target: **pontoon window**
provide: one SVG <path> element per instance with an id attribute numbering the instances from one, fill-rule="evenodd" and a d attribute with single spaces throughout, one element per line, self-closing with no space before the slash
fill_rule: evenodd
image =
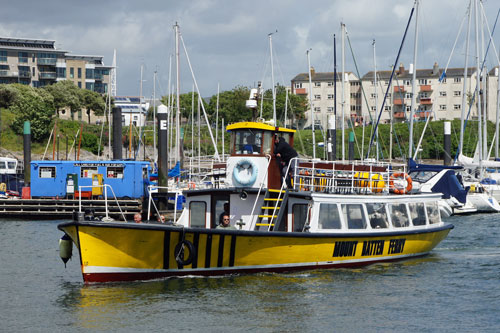
<path id="1" fill-rule="evenodd" d="M 416 226 L 425 225 L 426 223 L 426 219 L 425 208 L 424 203 L 409 203 L 410 215 L 413 225 Z"/>
<path id="2" fill-rule="evenodd" d="M 118 178 L 122 179 L 124 174 L 124 168 L 122 167 L 107 167 L 107 178 Z"/>
<path id="3" fill-rule="evenodd" d="M 342 212 L 344 219 L 347 223 L 349 229 L 365 229 L 367 226 L 366 219 L 363 211 L 362 204 L 342 204 Z"/>
<path id="4" fill-rule="evenodd" d="M 406 204 L 402 203 L 398 204 L 390 204 L 389 207 L 389 211 L 391 216 L 392 222 L 394 227 L 405 227 L 409 226 L 409 219 L 406 207 Z"/>
<path id="5" fill-rule="evenodd" d="M 341 229 L 340 215 L 338 209 L 337 204 L 320 203 L 319 215 L 318 224 L 318 229 Z"/>
<path id="6" fill-rule="evenodd" d="M 190 207 L 189 205 L 190 212 L 189 217 L 190 215 L 190 226 L 193 227 L 198 227 L 203 228 L 205 227 L 206 211 L 206 204 L 205 202 L 201 202 L 193 201 L 195 202 L 190 202 Z"/>
<path id="7" fill-rule="evenodd" d="M 92 178 L 93 173 L 94 174 L 98 174 L 98 168 L 96 167 L 81 167 L 81 173 L 80 177 L 83 178 Z"/>
<path id="8" fill-rule="evenodd" d="M 262 131 L 254 130 L 251 129 L 243 131 L 237 131 L 235 134 L 235 140 L 234 144 L 235 154 L 261 154 L 262 144 Z"/>
<path id="9" fill-rule="evenodd" d="M 55 178 L 56 176 L 56 168 L 54 167 L 40 167 L 39 172 L 39 178 Z"/>
<path id="10" fill-rule="evenodd" d="M 426 204 L 429 221 L 430 224 L 440 223 L 441 222 L 440 218 L 440 214 L 438 204 L 437 202 L 433 203 L 428 203 Z"/>
<path id="11" fill-rule="evenodd" d="M 388 228 L 389 225 L 388 218 L 385 206 L 385 204 L 381 203 L 370 203 L 366 204 L 367 211 L 370 222 L 370 224 L 373 229 Z"/>
<path id="12" fill-rule="evenodd" d="M 293 219 L 293 231 L 296 232 L 300 232 L 304 231 L 304 227 L 306 223 L 308 215 L 308 205 L 306 204 L 295 204 L 292 209 Z"/>

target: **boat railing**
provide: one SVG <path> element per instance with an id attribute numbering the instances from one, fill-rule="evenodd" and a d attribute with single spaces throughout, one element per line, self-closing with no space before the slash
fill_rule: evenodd
<path id="1" fill-rule="evenodd" d="M 293 189 L 297 191 L 307 191 L 324 193 L 345 194 L 360 194 L 389 193 L 394 186 L 394 183 L 405 179 L 407 172 L 406 165 L 383 162 L 349 161 L 350 162 L 329 161 L 325 161 L 296 158 L 295 162 L 291 161 L 290 165 L 296 164 L 293 173 Z"/>
<path id="2" fill-rule="evenodd" d="M 147 219 L 150 220 L 152 214 L 151 213 L 151 208 L 152 206 L 154 210 L 158 217 L 160 216 L 160 212 L 153 199 L 152 193 L 156 193 L 159 189 L 163 189 L 168 191 L 172 191 L 172 189 L 168 187 L 164 186 L 153 185 L 149 185 L 147 188 L 148 194 L 148 208 Z M 173 221 L 177 221 L 177 203 L 179 199 L 179 191 L 175 191 L 174 213 Z"/>
<path id="3" fill-rule="evenodd" d="M 255 218 L 251 223 L 253 224 L 249 230 L 254 230 L 256 221 L 259 219 L 257 218 L 256 218 L 254 214 L 262 189 L 267 181 L 267 175 L 269 168 L 269 163 L 270 165 L 272 159 L 270 155 L 267 154 L 266 157 L 268 161 L 266 169 L 264 176 L 261 181 L 258 192 L 256 196 L 250 216 Z"/>
<path id="4" fill-rule="evenodd" d="M 120 206 L 117 198 L 111 185 L 107 184 L 104 184 L 100 185 L 80 185 L 79 188 L 79 193 L 82 193 L 82 189 L 89 188 L 93 190 L 94 189 L 99 188 L 103 188 L 104 192 L 105 210 L 105 217 L 106 221 L 110 221 L 108 206 L 108 195 L 107 191 L 108 187 L 110 189 L 117 206 L 124 221 L 126 221 L 125 215 L 124 214 Z M 79 213 L 82 213 L 82 195 L 79 195 Z"/>

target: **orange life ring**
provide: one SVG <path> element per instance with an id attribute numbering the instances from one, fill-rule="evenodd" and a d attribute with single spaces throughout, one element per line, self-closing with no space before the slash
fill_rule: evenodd
<path id="1" fill-rule="evenodd" d="M 389 187 L 390 187 L 390 191 L 396 194 L 405 194 L 411 191 L 412 187 L 412 180 L 410 176 L 406 173 L 395 173 L 390 176 Z M 405 188 L 396 188 L 394 185 L 394 180 L 397 178 L 406 179 L 407 184 Z"/>
<path id="2" fill-rule="evenodd" d="M 193 182 L 189 182 L 188 185 L 188 189 L 195 189 L 195 183 Z"/>

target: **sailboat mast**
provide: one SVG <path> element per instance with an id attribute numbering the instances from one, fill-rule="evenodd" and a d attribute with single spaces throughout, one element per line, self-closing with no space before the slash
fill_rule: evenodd
<path id="1" fill-rule="evenodd" d="M 475 35 L 476 57 L 476 76 L 478 83 L 475 90 L 477 106 L 478 118 L 478 126 L 479 148 L 479 160 L 480 176 L 482 179 L 483 173 L 482 167 L 483 151 L 482 123 L 481 101 L 479 87 L 479 81 L 481 80 L 479 52 L 479 26 L 478 9 L 478 5 L 477 0 L 475 0 Z"/>
<path id="2" fill-rule="evenodd" d="M 308 49 L 306 53 L 307 53 L 309 80 L 309 98 L 310 110 L 311 122 L 312 134 L 313 154 L 313 159 L 317 158 L 316 157 L 316 151 L 315 134 L 314 113 L 312 101 L 312 79 L 311 75 L 312 75 L 311 71 L 310 58 L 310 53 L 311 49 Z"/>
<path id="3" fill-rule="evenodd" d="M 175 25 L 175 33 L 176 39 L 175 37 L 176 57 L 176 105 L 177 109 L 176 118 L 176 152 L 175 154 L 176 158 L 176 162 L 180 162 L 180 153 L 181 155 L 180 148 L 181 150 L 180 141 L 180 63 L 179 40 L 179 27 L 177 23 Z"/>
<path id="4" fill-rule="evenodd" d="M 372 42 L 373 50 L 374 71 L 374 82 L 375 102 L 375 118 L 378 119 L 378 94 L 377 89 L 378 85 L 377 78 L 376 54 L 376 45 L 375 40 L 374 38 Z M 379 158 L 379 143 L 378 130 L 378 126 L 375 132 L 376 142 L 376 159 L 378 162 Z"/>
<path id="5" fill-rule="evenodd" d="M 409 143 L 409 151 L 408 155 L 410 158 L 413 154 L 413 137 L 414 117 L 416 106 L 416 101 L 417 93 L 416 89 L 417 59 L 418 35 L 418 25 L 419 1 L 417 0 L 415 2 L 415 14 L 416 12 L 415 21 L 415 27 L 414 50 L 413 66 L 412 85 L 412 95 L 410 115 L 410 120 Z"/>
<path id="6" fill-rule="evenodd" d="M 154 73 L 153 82 L 153 161 L 156 162 L 157 160 L 156 141 L 156 82 L 157 72 L 155 69 Z"/>
<path id="7" fill-rule="evenodd" d="M 465 61 L 463 79 L 462 103 L 461 108 L 461 122 L 460 133 L 459 152 L 459 156 L 463 154 L 464 133 L 465 129 L 464 127 L 465 117 L 465 112 L 467 105 L 467 86 L 468 66 L 469 44 L 470 36 L 470 32 L 472 9 L 472 0 L 469 2 L 468 15 L 468 20 L 466 41 L 465 54 Z"/>
<path id="8" fill-rule="evenodd" d="M 219 97 L 220 89 L 220 85 L 218 82 L 217 91 L 216 109 L 216 120 L 215 137 L 215 143 L 217 146 L 218 142 L 218 122 L 219 104 Z"/>
<path id="9" fill-rule="evenodd" d="M 342 97 L 341 101 L 342 122 L 341 120 L 342 142 L 342 161 L 345 161 L 345 25 L 341 22 L 341 54 L 342 68 L 341 89 Z"/>
<path id="10" fill-rule="evenodd" d="M 274 71 L 273 56 L 272 41 L 272 37 L 273 33 L 271 33 L 267 36 L 269 36 L 270 50 L 271 72 L 272 86 L 273 108 L 273 120 L 274 126 L 277 126 L 276 113 L 276 96 L 274 78 Z"/>

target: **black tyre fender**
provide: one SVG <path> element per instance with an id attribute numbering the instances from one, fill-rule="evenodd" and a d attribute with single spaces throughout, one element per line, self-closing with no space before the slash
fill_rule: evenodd
<path id="1" fill-rule="evenodd" d="M 191 264 L 194 258 L 195 251 L 194 246 L 189 240 L 183 239 L 185 240 L 180 241 L 175 247 L 174 251 L 175 259 L 178 264 L 183 266 Z M 184 249 L 187 247 L 189 254 L 187 259 L 184 259 Z"/>

